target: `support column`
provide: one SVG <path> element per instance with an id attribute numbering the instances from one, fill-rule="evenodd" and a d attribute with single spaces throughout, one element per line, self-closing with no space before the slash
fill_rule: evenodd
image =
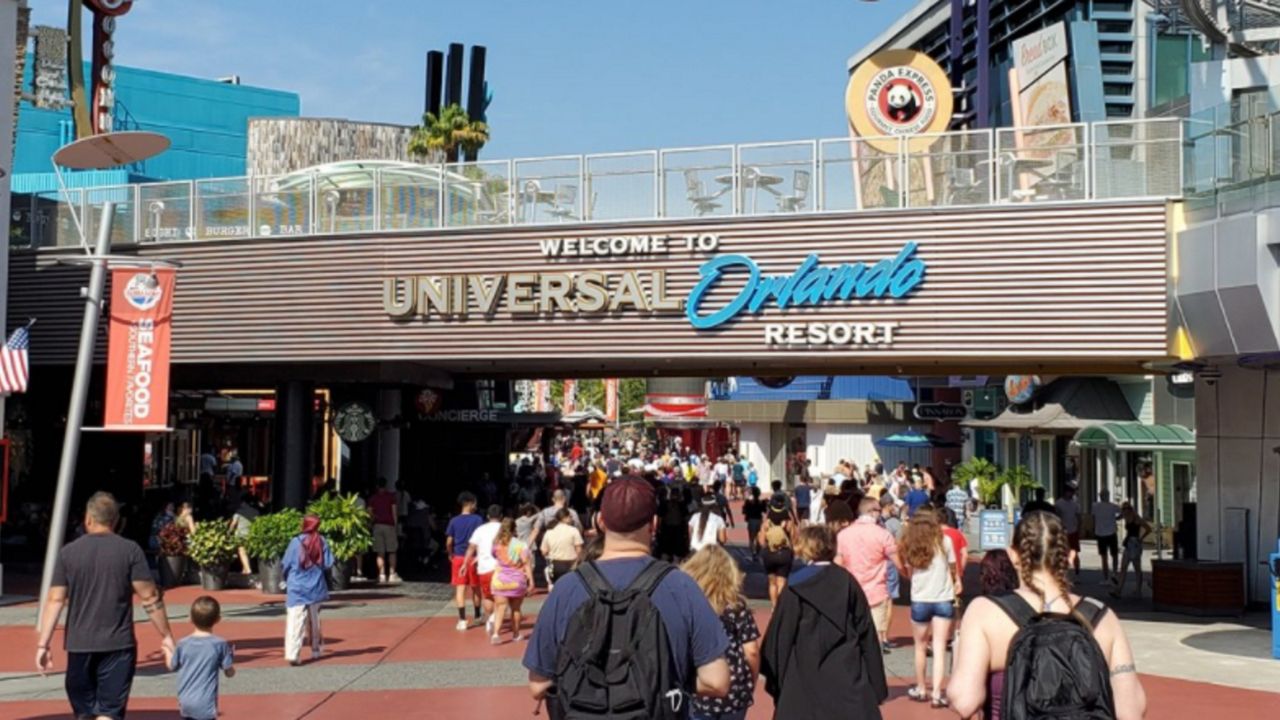
<path id="1" fill-rule="evenodd" d="M 292 507 L 301 509 L 309 499 L 313 457 L 314 403 L 314 384 L 306 381 L 289 381 L 277 386 L 275 415 L 273 488 L 274 504 L 278 507 Z"/>
<path id="2" fill-rule="evenodd" d="M 397 427 L 382 427 L 378 434 L 378 448 L 377 477 L 385 479 L 388 488 L 393 489 L 400 478 L 400 444 L 401 430 Z M 378 416 L 381 421 L 390 421 L 402 414 L 402 391 L 398 388 L 378 390 Z"/>

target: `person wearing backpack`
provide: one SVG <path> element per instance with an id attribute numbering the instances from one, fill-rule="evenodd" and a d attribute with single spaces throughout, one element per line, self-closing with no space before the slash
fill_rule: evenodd
<path id="1" fill-rule="evenodd" d="M 833 562 L 837 552 L 836 536 L 826 526 L 812 526 L 800 530 L 795 551 L 808 564 L 795 571 L 771 617 L 761 654 L 761 673 L 765 679 L 765 690 L 774 698 L 776 720 L 880 720 L 880 704 L 888 697 L 887 681 L 879 639 L 866 596 L 853 576 Z"/>
<path id="2" fill-rule="evenodd" d="M 1029 720 L 1060 717 L 1093 720 L 1139 720 L 1145 716 L 1146 698 L 1138 676 L 1132 649 L 1117 616 L 1101 603 L 1072 593 L 1068 577 L 1073 555 L 1062 521 L 1053 513 L 1037 512 L 1025 515 L 1015 529 L 1007 552 L 1021 582 L 1016 592 L 992 598 L 976 598 L 967 610 L 948 692 L 952 708 L 964 719 L 983 711 L 985 720 Z"/>
<path id="3" fill-rule="evenodd" d="M 777 608 L 778 599 L 786 586 L 788 578 L 791 573 L 794 559 L 792 541 L 795 531 L 795 526 L 786 495 L 773 495 L 769 502 L 769 509 L 759 533 L 758 542 L 763 549 L 762 558 L 767 577 L 769 595 L 772 607 Z"/>
<path id="4" fill-rule="evenodd" d="M 694 579 L 670 565 L 649 556 L 657 504 L 653 486 L 639 477 L 627 475 L 614 480 L 603 492 L 599 521 L 605 539 L 603 552 L 597 560 L 582 563 L 576 571 L 557 582 L 543 605 L 523 659 L 534 700 L 545 701 L 552 720 L 678 720 L 688 717 L 692 696 L 725 697 L 730 690 L 731 674 L 725 657 L 730 644 L 719 619 Z"/>

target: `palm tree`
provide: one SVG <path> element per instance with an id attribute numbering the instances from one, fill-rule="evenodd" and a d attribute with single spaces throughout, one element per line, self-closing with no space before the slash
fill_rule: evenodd
<path id="1" fill-rule="evenodd" d="M 485 122 L 471 119 L 461 105 L 456 103 L 443 108 L 439 114 L 429 113 L 424 114 L 422 125 L 415 128 L 408 144 L 408 152 L 412 156 L 437 160 L 442 155 L 447 162 L 457 162 L 460 150 L 467 155 L 474 155 L 489 139 L 489 128 Z"/>

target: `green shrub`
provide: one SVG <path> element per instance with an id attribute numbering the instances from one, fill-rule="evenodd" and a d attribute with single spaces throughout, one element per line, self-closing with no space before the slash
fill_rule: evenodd
<path id="1" fill-rule="evenodd" d="M 223 520 L 210 520 L 197 523 L 195 531 L 191 536 L 188 545 L 188 556 L 200 567 L 216 567 L 230 562 L 237 555 L 237 544 L 228 523 Z"/>
<path id="2" fill-rule="evenodd" d="M 372 549 L 371 516 L 368 510 L 358 504 L 358 499 L 354 494 L 343 496 L 334 494 L 324 496 L 311 503 L 306 510 L 307 514 L 316 515 L 320 520 L 320 533 L 326 539 L 335 558 L 340 561 L 346 561 Z"/>
<path id="3" fill-rule="evenodd" d="M 301 532 L 302 514 L 296 509 L 288 508 L 275 513 L 260 515 L 251 522 L 245 542 L 246 549 L 251 556 L 260 560 L 278 559 L 282 558 L 291 540 Z"/>

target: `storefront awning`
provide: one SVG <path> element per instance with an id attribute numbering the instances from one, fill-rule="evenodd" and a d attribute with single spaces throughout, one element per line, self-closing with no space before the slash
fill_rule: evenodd
<path id="1" fill-rule="evenodd" d="M 1127 423 L 1104 423 L 1089 426 L 1080 430 L 1072 441 L 1081 448 L 1103 449 L 1125 451 L 1177 450 L 1195 450 L 1195 434 L 1181 425 L 1172 424 L 1152 425 Z"/>
<path id="2" fill-rule="evenodd" d="M 1065 431 L 1074 432 L 1106 421 L 1135 422 L 1136 418 L 1118 385 L 1107 378 L 1087 378 L 1060 378 L 1048 384 L 1028 402 L 1008 408 L 996 417 L 986 420 L 967 420 L 962 422 L 963 426 L 1017 432 L 1045 431 L 1061 433 Z"/>

